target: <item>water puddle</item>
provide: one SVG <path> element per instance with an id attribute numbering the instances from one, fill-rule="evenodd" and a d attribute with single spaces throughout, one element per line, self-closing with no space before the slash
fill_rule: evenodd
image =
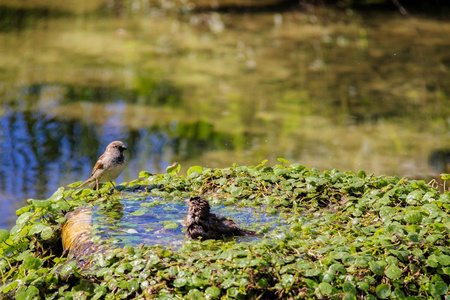
<path id="1" fill-rule="evenodd" d="M 161 245 L 165 246 L 178 247 L 182 245 L 186 239 L 184 235 L 184 228 L 181 223 L 187 215 L 188 205 L 183 201 L 177 202 L 165 200 L 156 196 L 151 196 L 142 202 L 142 197 L 138 200 L 131 195 L 122 199 L 111 207 L 111 203 L 104 205 L 96 205 L 92 212 L 92 223 L 95 235 L 117 246 L 138 246 L 144 243 L 147 245 Z M 258 212 L 257 208 L 246 207 L 217 205 L 211 204 L 211 213 L 223 215 L 231 219 L 242 228 L 258 231 L 269 231 L 276 226 L 280 225 L 279 216 Z M 236 240 L 252 241 L 261 237 L 240 237 Z"/>

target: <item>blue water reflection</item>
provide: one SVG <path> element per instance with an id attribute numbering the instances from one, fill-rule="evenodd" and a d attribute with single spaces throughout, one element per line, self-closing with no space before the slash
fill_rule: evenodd
<path id="1" fill-rule="evenodd" d="M 84 89 L 84 94 L 97 97 L 98 101 L 105 104 L 108 119 L 100 124 L 90 123 L 67 118 L 63 116 L 54 117 L 49 108 L 57 106 L 72 96 L 78 100 L 82 92 L 74 92 L 75 89 L 56 85 L 42 85 L 25 88 L 5 96 L 2 109 L 4 113 L 0 118 L 0 145 L 3 151 L 0 169 L 0 204 L 3 208 L 0 214 L 0 228 L 11 228 L 14 224 L 16 209 L 26 204 L 26 198 L 43 199 L 47 198 L 59 187 L 88 178 L 97 159 L 112 140 L 121 140 L 130 148 L 126 153 L 128 160 L 126 169 L 116 182 L 128 181 L 137 178 L 140 171 L 144 170 L 154 173 L 164 172 L 165 168 L 172 164 L 174 157 L 181 159 L 198 156 L 204 151 L 218 148 L 227 137 L 208 129 L 206 137 L 196 134 L 209 126 L 203 122 L 194 122 L 190 124 L 183 124 L 175 122 L 165 125 L 131 129 L 125 125 L 124 112 L 127 101 L 135 101 L 135 95 L 119 90 L 102 88 Z M 101 96 L 110 97 L 111 102 L 107 104 Z"/>
<path id="2" fill-rule="evenodd" d="M 149 196 L 142 202 L 142 197 L 136 200 L 132 195 L 126 196 L 115 204 L 96 205 L 93 210 L 92 224 L 98 234 L 104 239 L 118 246 L 138 246 L 144 243 L 147 245 L 160 245 L 178 247 L 182 245 L 186 239 L 184 236 L 184 230 L 181 224 L 187 214 L 188 208 L 187 204 L 181 201 L 179 202 L 168 201 L 155 196 Z M 263 213 L 252 207 L 245 207 L 217 205 L 211 205 L 211 212 L 225 216 L 231 219 L 242 228 L 250 229 L 258 231 L 266 227 L 271 231 L 275 227 L 280 225 L 279 216 Z M 237 239 L 239 240 L 252 241 L 261 237 L 243 237 Z"/>

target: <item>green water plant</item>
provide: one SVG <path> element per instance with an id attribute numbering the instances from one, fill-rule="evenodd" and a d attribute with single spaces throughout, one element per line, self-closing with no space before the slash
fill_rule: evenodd
<path id="1" fill-rule="evenodd" d="M 281 165 L 267 166 L 265 161 L 257 166 L 233 166 L 221 169 L 204 168 L 200 166 L 192 166 L 185 176 L 174 172 L 155 175 L 142 171 L 136 180 L 118 185 L 114 192 L 105 187 L 98 191 L 60 188 L 48 200 L 30 200 L 29 205 L 18 210 L 16 224 L 10 231 L 0 230 L 0 264 L 1 280 L 0 293 L 9 297 L 19 299 L 55 299 L 63 297 L 70 299 L 206 299 L 236 298 L 240 299 L 311 298 L 334 299 L 392 299 L 441 298 L 449 293 L 450 275 L 450 193 L 420 181 L 388 176 L 373 176 L 362 171 L 358 172 L 321 171 L 279 159 Z M 156 195 L 167 201 L 178 201 L 192 195 L 201 194 L 213 203 L 257 208 L 262 212 L 277 216 L 282 219 L 277 228 L 261 229 L 266 234 L 257 240 L 227 240 L 187 241 L 177 249 L 157 245 L 149 246 L 111 248 L 82 259 L 67 258 L 61 249 L 60 230 L 65 220 L 65 213 L 79 207 L 131 194 L 137 201 Z M 172 227 L 176 225 L 169 222 L 165 226 Z"/>

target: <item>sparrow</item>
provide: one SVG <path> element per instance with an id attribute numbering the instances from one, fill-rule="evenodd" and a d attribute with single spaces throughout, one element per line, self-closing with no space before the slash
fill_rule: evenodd
<path id="1" fill-rule="evenodd" d="M 127 148 L 123 142 L 119 141 L 114 141 L 109 144 L 106 149 L 104 153 L 100 156 L 93 169 L 90 178 L 83 182 L 79 187 L 82 187 L 87 185 L 92 189 L 95 185 L 97 190 L 99 189 L 99 182 L 111 182 L 114 187 L 116 187 L 112 181 L 118 177 L 123 170 L 125 166 L 126 159 L 123 153 Z"/>
<path id="2" fill-rule="evenodd" d="M 210 213 L 210 206 L 207 200 L 198 196 L 196 196 L 186 200 L 189 206 L 188 211 L 188 215 L 182 223 L 182 225 L 186 227 L 185 237 L 192 239 L 219 239 L 228 236 L 255 236 L 258 234 L 254 231 L 239 228 L 232 220 L 228 219 L 223 216 Z"/>

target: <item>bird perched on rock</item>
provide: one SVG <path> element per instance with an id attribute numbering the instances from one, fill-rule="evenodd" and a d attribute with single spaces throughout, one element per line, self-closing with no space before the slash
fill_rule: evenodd
<path id="1" fill-rule="evenodd" d="M 92 171 L 90 178 L 83 182 L 79 187 L 82 187 L 87 185 L 92 189 L 95 185 L 97 190 L 99 189 L 99 182 L 111 182 L 115 186 L 112 181 L 118 177 L 123 170 L 125 166 L 126 159 L 123 153 L 127 148 L 123 142 L 119 141 L 115 141 L 110 143 L 107 147 L 105 151 L 99 158 Z"/>
<path id="2" fill-rule="evenodd" d="M 228 219 L 223 216 L 210 213 L 210 206 L 207 200 L 200 197 L 196 196 L 186 200 L 189 206 L 187 218 L 182 222 L 183 226 L 186 226 L 186 230 L 185 237 L 192 239 L 219 239 L 225 236 L 253 236 L 258 235 L 253 231 L 239 228 L 232 220 Z"/>

